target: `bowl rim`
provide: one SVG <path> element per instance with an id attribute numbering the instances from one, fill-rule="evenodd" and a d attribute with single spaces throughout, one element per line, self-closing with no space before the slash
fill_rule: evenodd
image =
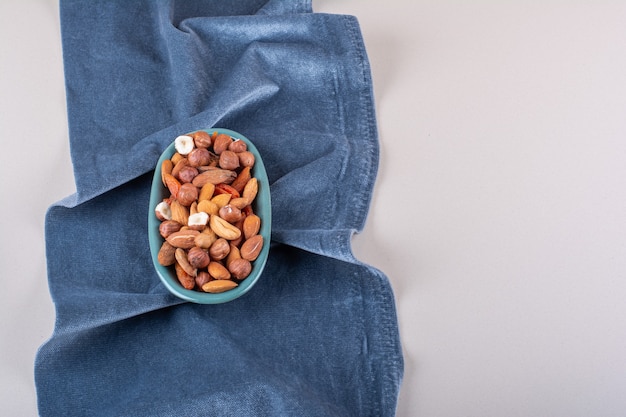
<path id="1" fill-rule="evenodd" d="M 170 158 L 175 152 L 174 139 L 161 154 L 155 168 L 151 186 L 148 215 L 148 236 L 152 262 L 159 278 L 166 288 L 174 295 L 184 300 L 200 304 L 217 304 L 231 301 L 244 295 L 256 284 L 263 272 L 269 253 L 271 233 L 271 199 L 269 182 L 264 164 L 258 150 L 252 141 L 240 133 L 229 129 L 217 128 L 198 129 L 184 134 L 188 134 L 202 130 L 210 134 L 214 132 L 228 135 L 237 140 L 243 140 L 255 158 L 255 163 L 252 169 L 252 176 L 257 178 L 259 185 L 259 191 L 253 203 L 254 212 L 261 218 L 261 226 L 259 232 L 263 237 L 265 243 L 258 257 L 252 264 L 252 272 L 236 288 L 220 293 L 207 293 L 183 288 L 176 277 L 173 267 L 164 267 L 158 263 L 157 256 L 164 240 L 159 232 L 160 221 L 155 214 L 155 206 L 169 195 L 161 179 L 161 166 L 163 161 Z"/>

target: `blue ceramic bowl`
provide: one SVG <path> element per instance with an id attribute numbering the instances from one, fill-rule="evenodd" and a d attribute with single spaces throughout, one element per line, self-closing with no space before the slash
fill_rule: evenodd
<path id="1" fill-rule="evenodd" d="M 163 184 L 161 178 L 161 166 L 163 161 L 170 158 L 175 152 L 174 142 L 163 152 L 157 163 L 151 187 L 148 223 L 148 233 L 150 249 L 154 266 L 162 282 L 171 293 L 184 300 L 202 304 L 214 304 L 227 302 L 236 299 L 250 290 L 260 278 L 268 257 L 271 234 L 271 201 L 268 177 L 261 157 L 254 144 L 241 134 L 231 130 L 219 128 L 205 129 L 210 135 L 214 132 L 226 134 L 235 139 L 243 140 L 247 144 L 248 150 L 255 156 L 255 163 L 250 174 L 257 178 L 259 187 L 257 195 L 252 205 L 254 212 L 261 218 L 261 225 L 259 234 L 263 235 L 264 244 L 259 256 L 252 264 L 252 270 L 249 276 L 239 283 L 238 287 L 221 293 L 207 293 L 183 288 L 179 282 L 173 266 L 165 267 L 158 263 L 157 256 L 164 240 L 159 232 L 160 221 L 156 217 L 154 210 L 157 204 L 170 195 L 168 190 Z"/>

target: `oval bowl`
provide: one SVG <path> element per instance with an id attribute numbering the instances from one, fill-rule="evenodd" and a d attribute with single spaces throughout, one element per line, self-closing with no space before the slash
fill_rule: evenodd
<path id="1" fill-rule="evenodd" d="M 210 134 L 214 132 L 226 134 L 235 139 L 239 139 L 245 142 L 249 151 L 255 156 L 255 163 L 250 174 L 257 178 L 259 186 L 257 195 L 252 205 L 254 212 L 261 218 L 261 225 L 259 233 L 263 236 L 264 244 L 259 256 L 252 264 L 252 269 L 250 275 L 240 282 L 236 288 L 220 293 L 209 293 L 183 288 L 175 274 L 174 267 L 164 267 L 158 263 L 157 256 L 160 248 L 164 240 L 159 232 L 160 221 L 156 216 L 154 210 L 157 204 L 169 196 L 169 192 L 162 182 L 161 177 L 161 166 L 163 161 L 170 158 L 175 152 L 174 140 L 164 151 L 157 162 L 151 187 L 148 221 L 148 236 L 152 260 L 156 271 L 161 281 L 172 294 L 186 301 L 202 304 L 216 304 L 231 301 L 243 295 L 253 287 L 261 276 L 266 263 L 269 252 L 271 233 L 271 200 L 269 183 L 266 170 L 259 152 L 252 142 L 240 133 L 228 129 L 219 128 L 201 129 Z"/>

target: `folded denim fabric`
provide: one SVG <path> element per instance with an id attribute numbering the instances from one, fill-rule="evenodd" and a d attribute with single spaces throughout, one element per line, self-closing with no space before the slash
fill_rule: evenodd
<path id="1" fill-rule="evenodd" d="M 77 193 L 51 206 L 46 216 L 46 244 L 49 288 L 57 311 L 53 336 L 40 348 L 34 366 L 40 416 L 394 416 L 403 369 L 403 362 L 392 290 L 384 273 L 355 259 L 350 250 L 350 237 L 364 227 L 378 164 L 378 144 L 369 65 L 357 21 L 353 16 L 314 14 L 308 1 L 244 1 L 60 0 L 60 10 L 71 150 Z M 247 295 L 223 305 L 197 305 L 174 297 L 161 283 L 152 267 L 147 234 L 148 203 L 152 173 L 159 155 L 179 133 L 218 126 L 240 132 L 253 141 L 264 159 L 271 185 L 273 230 L 270 255 L 261 279 Z"/>

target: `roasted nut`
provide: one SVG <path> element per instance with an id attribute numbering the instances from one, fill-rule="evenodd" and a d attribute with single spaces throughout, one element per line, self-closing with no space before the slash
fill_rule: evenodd
<path id="1" fill-rule="evenodd" d="M 253 214 L 248 216 L 244 219 L 242 228 L 245 240 L 247 240 L 251 237 L 259 233 L 261 220 L 259 216 Z"/>
<path id="2" fill-rule="evenodd" d="M 229 265 L 228 269 L 232 277 L 236 279 L 241 280 L 245 279 L 251 273 L 252 267 L 250 261 L 241 258 L 233 260 Z"/>
<path id="3" fill-rule="evenodd" d="M 220 154 L 219 159 L 219 166 L 223 169 L 232 170 L 236 170 L 240 165 L 239 158 L 236 153 L 229 150 L 225 150 Z"/>
<path id="4" fill-rule="evenodd" d="M 241 236 L 241 231 L 235 226 L 229 223 L 217 215 L 211 215 L 209 222 L 210 226 L 217 236 L 221 237 L 227 240 L 232 240 L 236 239 Z"/>
<path id="5" fill-rule="evenodd" d="M 204 165 L 208 165 L 211 159 L 210 153 L 208 149 L 204 148 L 197 148 L 192 150 L 187 157 L 190 166 L 195 167 L 203 166 Z"/>
<path id="6" fill-rule="evenodd" d="M 179 181 L 171 174 L 164 174 L 163 178 L 170 193 L 174 198 L 177 198 L 181 185 Z"/>
<path id="7" fill-rule="evenodd" d="M 230 143 L 228 149 L 229 150 L 236 153 L 247 151 L 247 145 L 245 141 L 238 139 L 236 139 Z"/>
<path id="8" fill-rule="evenodd" d="M 231 185 L 237 192 L 241 194 L 245 186 L 250 179 L 251 177 L 251 167 L 244 167 L 233 182 L 232 181 Z"/>
<path id="9" fill-rule="evenodd" d="M 189 136 L 185 135 L 179 135 L 175 140 L 175 148 L 178 153 L 182 155 L 186 155 L 190 153 L 194 148 L 194 143 L 193 139 Z"/>
<path id="10" fill-rule="evenodd" d="M 214 139 L 213 144 L 213 150 L 215 154 L 220 155 L 223 151 L 227 150 L 230 145 L 232 142 L 232 138 L 229 136 L 225 134 L 218 134 L 216 138 Z"/>
<path id="11" fill-rule="evenodd" d="M 173 265 L 176 261 L 175 254 L 176 249 L 166 241 L 164 241 L 157 255 L 157 259 L 159 264 L 163 266 L 169 266 Z"/>
<path id="12" fill-rule="evenodd" d="M 188 261 L 187 254 L 185 250 L 181 248 L 177 248 L 175 251 L 175 255 L 176 261 L 183 269 L 186 273 L 190 275 L 195 277 L 197 274 L 197 269 L 192 266 Z"/>
<path id="13" fill-rule="evenodd" d="M 232 182 L 237 176 L 236 172 L 215 167 L 211 167 L 211 168 L 199 174 L 193 179 L 192 183 L 197 187 L 201 187 L 210 182 L 210 183 L 215 184 L 224 183 L 228 184 Z"/>
<path id="14" fill-rule="evenodd" d="M 242 244 L 240 250 L 241 257 L 250 261 L 254 261 L 259 255 L 263 246 L 263 236 L 258 234 L 253 236 Z"/>
<path id="15" fill-rule="evenodd" d="M 208 272 L 204 271 L 199 271 L 196 277 L 195 276 L 195 281 L 196 285 L 201 289 L 203 285 L 212 280 L 212 278 Z"/>
<path id="16" fill-rule="evenodd" d="M 168 243 L 177 248 L 189 249 L 195 246 L 195 237 L 201 233 L 195 230 L 188 229 L 186 230 L 182 230 L 173 233 L 169 235 L 166 239 Z"/>
<path id="17" fill-rule="evenodd" d="M 184 288 L 190 290 L 195 287 L 195 281 L 194 277 L 190 275 L 182 268 L 180 264 L 176 263 L 174 265 L 176 274 L 179 281 Z"/>
<path id="18" fill-rule="evenodd" d="M 246 167 L 251 167 L 255 164 L 255 159 L 254 154 L 248 151 L 243 151 L 245 152 L 240 152 L 236 155 L 238 155 L 239 162 L 241 166 Z"/>
<path id="19" fill-rule="evenodd" d="M 210 261 L 209 255 L 207 251 L 197 246 L 190 249 L 187 254 L 187 258 L 191 266 L 195 268 L 203 268 L 207 267 Z"/>
<path id="20" fill-rule="evenodd" d="M 182 225 L 179 223 L 173 220 L 167 220 L 160 223 L 159 228 L 159 232 L 162 237 L 166 239 L 169 236 L 173 233 L 179 231 Z"/>
<path id="21" fill-rule="evenodd" d="M 189 135 L 193 138 L 195 146 L 198 148 L 207 148 L 211 146 L 212 144 L 211 136 L 205 131 L 200 130 L 195 132 Z"/>
<path id="22" fill-rule="evenodd" d="M 189 212 L 188 208 L 184 206 L 177 200 L 173 200 L 170 204 L 170 208 L 172 213 L 172 220 L 176 221 L 182 225 L 187 225 L 188 223 Z"/>
<path id="23" fill-rule="evenodd" d="M 239 248 L 231 243 L 230 246 L 230 250 L 227 257 L 226 258 L 225 263 L 227 268 L 229 268 L 230 263 L 237 259 L 241 259 Z"/>
<path id="24" fill-rule="evenodd" d="M 254 199 L 255 199 L 258 192 L 258 180 L 254 177 L 252 177 L 247 183 L 243 190 L 242 195 L 242 197 L 248 201 L 248 204 L 251 204 Z"/>
<path id="25" fill-rule="evenodd" d="M 245 207 L 249 205 L 249 203 L 246 198 L 241 197 L 239 198 L 235 198 L 230 200 L 229 203 L 231 206 L 239 208 L 241 210 L 245 208 Z"/>
<path id="26" fill-rule="evenodd" d="M 218 208 L 219 209 L 228 204 L 231 198 L 231 195 L 227 193 L 223 194 L 219 194 L 214 196 L 211 200 L 214 204 L 215 203 Z"/>
<path id="27" fill-rule="evenodd" d="M 210 200 L 203 200 L 198 203 L 197 207 L 198 211 L 204 212 L 210 215 L 218 214 L 219 210 L 219 206 L 214 202 Z"/>
<path id="28" fill-rule="evenodd" d="M 219 293 L 227 291 L 235 288 L 239 285 L 235 282 L 230 280 L 214 280 L 206 283 L 201 286 L 202 290 L 206 292 L 213 293 Z"/>
<path id="29" fill-rule="evenodd" d="M 189 207 L 193 202 L 197 200 L 198 196 L 198 190 L 193 184 L 189 183 L 183 183 L 178 193 L 176 200 L 184 206 Z"/>
<path id="30" fill-rule="evenodd" d="M 194 245 L 203 249 L 209 249 L 212 245 L 218 238 L 215 234 L 210 228 L 206 228 L 198 235 L 194 239 Z"/>
<path id="31" fill-rule="evenodd" d="M 200 193 L 199 191 L 198 201 L 200 202 L 206 200 L 210 200 L 213 196 L 215 189 L 215 184 L 209 183 L 205 183 L 201 188 Z"/>
<path id="32" fill-rule="evenodd" d="M 221 260 L 225 258 L 229 253 L 231 248 L 229 242 L 223 238 L 219 238 L 211 245 L 208 252 L 212 260 Z"/>
<path id="33" fill-rule="evenodd" d="M 188 219 L 188 226 L 192 229 L 200 231 L 204 230 L 209 220 L 209 215 L 206 213 L 201 211 L 194 214 L 191 214 Z"/>
<path id="34" fill-rule="evenodd" d="M 165 201 L 163 201 L 158 204 L 157 205 L 155 209 L 155 214 L 157 218 L 161 221 L 167 220 L 171 220 L 171 210 L 170 205 Z"/>
<path id="35" fill-rule="evenodd" d="M 193 179 L 194 178 L 198 175 L 198 171 L 195 167 L 189 166 L 184 166 L 178 173 L 178 177 L 181 183 L 191 183 Z"/>
<path id="36" fill-rule="evenodd" d="M 240 209 L 229 204 L 228 204 L 220 208 L 218 213 L 220 217 L 230 223 L 235 223 L 243 218 L 243 215 Z"/>
<path id="37" fill-rule="evenodd" d="M 208 272 L 214 279 L 219 280 L 226 280 L 230 279 L 231 275 L 227 268 L 219 262 L 211 261 L 207 268 Z"/>
<path id="38" fill-rule="evenodd" d="M 167 159 L 162 162 L 161 167 L 161 177 L 163 184 L 163 185 L 167 187 L 167 185 L 165 181 L 165 175 L 171 175 L 172 170 L 174 165 L 171 159 Z"/>
<path id="39" fill-rule="evenodd" d="M 174 166 L 171 173 L 176 179 L 179 179 L 179 174 L 182 169 L 187 166 L 189 166 L 189 163 L 187 159 L 188 158 L 182 157 Z"/>

